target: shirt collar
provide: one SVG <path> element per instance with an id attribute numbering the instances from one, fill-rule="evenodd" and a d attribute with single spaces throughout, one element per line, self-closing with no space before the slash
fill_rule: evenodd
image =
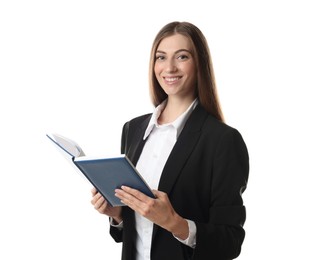
<path id="1" fill-rule="evenodd" d="M 178 137 L 182 130 L 188 118 L 193 110 L 194 110 L 198 103 L 198 98 L 196 98 L 191 104 L 186 111 L 179 116 L 176 120 L 166 125 L 170 125 L 174 127 L 177 131 L 177 137 Z M 152 131 L 154 127 L 158 127 L 160 126 L 157 121 L 161 113 L 164 109 L 165 108 L 167 103 L 167 99 L 155 108 L 145 132 L 143 139 L 144 140 L 149 136 Z"/>

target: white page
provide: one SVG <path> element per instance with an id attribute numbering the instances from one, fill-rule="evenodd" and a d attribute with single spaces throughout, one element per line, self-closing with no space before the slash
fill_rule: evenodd
<path id="1" fill-rule="evenodd" d="M 85 155 L 83 151 L 79 145 L 75 142 L 74 141 L 62 136 L 58 134 L 52 133 L 54 134 L 47 134 L 47 136 L 60 153 L 62 154 L 69 163 L 82 178 L 88 182 L 88 179 L 81 172 L 77 166 L 73 163 L 73 159 L 76 157 L 84 157 Z"/>

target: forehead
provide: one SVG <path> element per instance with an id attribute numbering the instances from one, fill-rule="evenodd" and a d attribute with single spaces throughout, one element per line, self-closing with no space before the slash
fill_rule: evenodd
<path id="1" fill-rule="evenodd" d="M 158 46 L 157 51 L 172 52 L 182 49 L 189 50 L 189 51 L 192 49 L 191 42 L 188 37 L 185 36 L 181 34 L 176 34 L 169 36 L 162 39 Z"/>

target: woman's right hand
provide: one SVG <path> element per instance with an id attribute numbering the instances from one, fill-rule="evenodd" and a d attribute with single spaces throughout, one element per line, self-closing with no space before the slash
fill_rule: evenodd
<path id="1" fill-rule="evenodd" d="M 120 223 L 122 220 L 121 214 L 121 210 L 122 210 L 120 206 L 114 207 L 111 206 L 105 199 L 96 189 L 97 188 L 92 188 L 91 192 L 92 194 L 92 198 L 91 202 L 94 207 L 99 213 L 104 214 L 112 218 L 115 222 Z"/>

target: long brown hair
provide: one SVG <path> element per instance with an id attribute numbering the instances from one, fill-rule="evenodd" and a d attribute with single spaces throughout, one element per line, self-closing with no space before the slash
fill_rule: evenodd
<path id="1" fill-rule="evenodd" d="M 154 72 L 155 56 L 157 49 L 162 39 L 175 34 L 181 34 L 189 39 L 191 43 L 193 51 L 193 57 L 194 57 L 197 70 L 197 93 L 200 104 L 211 114 L 221 121 L 224 121 L 224 119 L 219 100 L 216 85 L 214 74 L 212 61 L 207 41 L 200 29 L 188 22 L 171 22 L 166 25 L 159 31 L 154 40 L 152 45 L 149 68 L 149 83 L 151 99 L 154 105 L 155 106 L 159 105 L 162 101 L 166 99 L 167 95 L 161 87 L 157 80 Z"/>

